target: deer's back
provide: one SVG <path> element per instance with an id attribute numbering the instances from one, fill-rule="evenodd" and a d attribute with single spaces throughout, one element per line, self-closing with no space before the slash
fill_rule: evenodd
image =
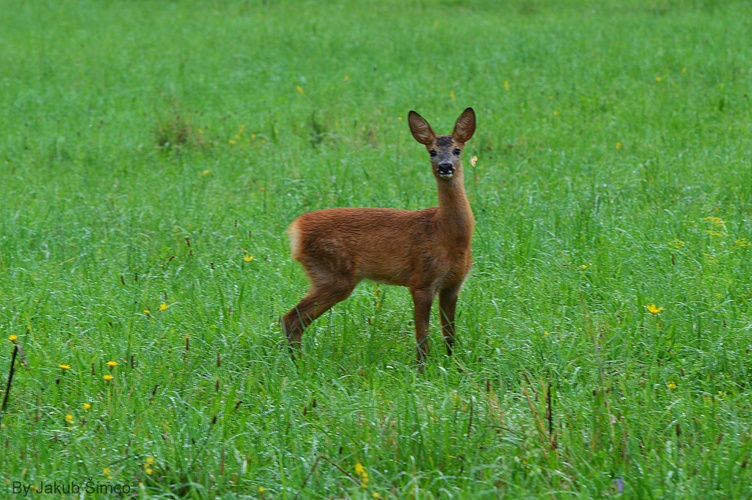
<path id="1" fill-rule="evenodd" d="M 417 211 L 375 208 L 338 208 L 306 213 L 297 218 L 288 229 L 291 240 L 292 256 L 302 264 L 309 274 L 318 275 L 334 273 L 358 280 L 365 278 L 387 283 L 410 286 L 415 284 L 429 275 L 443 279 L 450 276 L 464 279 L 470 264 L 469 248 L 456 250 L 448 247 L 442 236 L 436 220 L 437 207 Z"/>

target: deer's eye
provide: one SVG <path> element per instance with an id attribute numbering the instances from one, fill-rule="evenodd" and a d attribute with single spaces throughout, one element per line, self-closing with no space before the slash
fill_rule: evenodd
<path id="1" fill-rule="evenodd" d="M 431 157 L 436 157 L 437 155 L 437 151 L 435 150 L 430 150 L 430 152 L 429 152 Z"/>
<path id="2" fill-rule="evenodd" d="M 459 156 L 461 154 L 461 150 L 459 148 L 455 148 L 453 152 L 455 156 Z"/>

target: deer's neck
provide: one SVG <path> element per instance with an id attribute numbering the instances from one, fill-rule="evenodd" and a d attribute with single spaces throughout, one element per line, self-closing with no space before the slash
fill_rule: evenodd
<path id="1" fill-rule="evenodd" d="M 437 216 L 442 230 L 447 232 L 454 239 L 469 244 L 472 236 L 474 225 L 474 218 L 465 192 L 463 180 L 461 175 L 456 175 L 450 182 L 445 182 L 439 179 L 438 182 L 439 204 Z"/>

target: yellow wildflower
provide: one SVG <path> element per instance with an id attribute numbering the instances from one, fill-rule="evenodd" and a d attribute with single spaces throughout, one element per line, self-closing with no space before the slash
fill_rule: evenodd
<path id="1" fill-rule="evenodd" d="M 14 342 L 18 339 L 17 335 L 10 335 L 8 338 L 9 341 Z"/>
<path id="2" fill-rule="evenodd" d="M 260 494 L 263 494 L 265 490 L 266 489 L 262 486 L 259 486 L 258 490 Z"/>
<path id="3" fill-rule="evenodd" d="M 509 91 L 510 89 L 510 85 L 509 81 L 504 81 L 504 86 L 505 90 Z"/>
<path id="4" fill-rule="evenodd" d="M 707 234 L 714 237 L 728 237 L 728 233 L 722 233 L 717 231 L 711 230 L 706 230 Z"/>
<path id="5" fill-rule="evenodd" d="M 712 216 L 707 216 L 709 217 L 705 217 L 701 220 L 708 222 L 718 227 L 725 227 L 725 223 L 726 224 L 724 220 L 718 217 Z"/>
<path id="6" fill-rule="evenodd" d="M 117 366 L 118 363 L 115 361 L 108 361 L 107 364 L 108 367 L 112 368 L 116 366 Z"/>
<path id="7" fill-rule="evenodd" d="M 198 175 L 201 177 L 205 176 L 211 173 L 211 170 L 207 169 L 205 169 Z"/>
<path id="8" fill-rule="evenodd" d="M 244 257 L 244 261 L 247 263 L 251 262 L 254 258 L 252 255 L 246 254 Z"/>
<path id="9" fill-rule="evenodd" d="M 109 374 L 107 374 L 103 376 L 103 378 L 106 382 L 110 382 L 113 378 L 113 376 Z"/>
<path id="10" fill-rule="evenodd" d="M 150 315 L 151 313 L 149 309 L 144 309 L 143 312 L 146 315 Z"/>
<path id="11" fill-rule="evenodd" d="M 295 87 L 297 91 L 298 92 L 302 95 L 304 95 L 304 91 L 302 87 L 300 85 L 296 85 L 296 87 Z"/>
<path id="12" fill-rule="evenodd" d="M 159 307 L 159 311 L 163 311 L 167 310 L 169 306 L 165 303 L 161 303 Z"/>
<path id="13" fill-rule="evenodd" d="M 652 314 L 655 315 L 659 314 L 664 308 L 662 306 L 658 308 L 655 304 L 651 304 L 646 306 L 647 311 Z"/>
<path id="14" fill-rule="evenodd" d="M 369 487 L 368 486 L 369 477 L 367 472 L 361 463 L 357 462 L 355 466 L 355 471 L 360 479 L 360 483 L 361 487 L 365 488 Z"/>
<path id="15" fill-rule="evenodd" d="M 686 243 L 681 240 L 677 239 L 672 240 L 674 241 L 668 242 L 668 245 L 676 249 L 678 249 L 682 248 L 686 246 Z"/>
<path id="16" fill-rule="evenodd" d="M 84 410 L 88 410 L 91 409 L 91 404 L 89 403 L 84 403 L 83 406 Z"/>
<path id="17" fill-rule="evenodd" d="M 655 78 L 656 82 L 660 82 L 664 79 L 663 78 L 659 76 L 660 77 L 657 77 Z"/>
<path id="18" fill-rule="evenodd" d="M 65 371 L 71 368 L 72 367 L 68 364 L 60 364 L 59 367 L 61 370 Z"/>
<path id="19" fill-rule="evenodd" d="M 67 414 L 65 417 L 65 419 L 66 423 L 71 424 L 75 423 L 74 422 L 74 418 L 72 414 Z"/>
<path id="20" fill-rule="evenodd" d="M 676 389 L 677 385 L 674 381 L 669 381 L 667 384 L 668 389 Z"/>

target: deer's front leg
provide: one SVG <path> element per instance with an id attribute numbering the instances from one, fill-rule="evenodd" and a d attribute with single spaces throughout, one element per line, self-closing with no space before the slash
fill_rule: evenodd
<path id="1" fill-rule="evenodd" d="M 459 287 L 442 290 L 439 294 L 439 312 L 441 321 L 443 337 L 446 345 L 447 355 L 451 356 L 456 337 L 455 313 L 459 292 Z"/>
<path id="2" fill-rule="evenodd" d="M 428 337 L 429 329 L 430 313 L 434 294 L 429 291 L 417 289 L 411 290 L 414 306 L 414 318 L 416 334 L 417 355 L 418 369 L 422 372 L 429 349 L 429 342 Z"/>

